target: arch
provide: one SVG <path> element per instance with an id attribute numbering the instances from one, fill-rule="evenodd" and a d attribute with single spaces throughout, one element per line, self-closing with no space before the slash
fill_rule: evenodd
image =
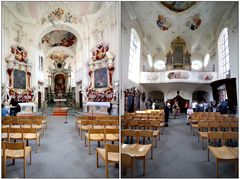
<path id="1" fill-rule="evenodd" d="M 200 90 L 195 90 L 194 92 L 193 90 L 192 96 L 192 100 L 195 100 L 199 102 L 203 101 L 207 101 L 209 98 L 209 92 L 208 91 Z"/>
<path id="2" fill-rule="evenodd" d="M 164 93 L 162 91 L 158 90 L 152 90 L 154 91 L 149 91 L 147 95 L 149 99 L 151 96 L 152 101 L 156 101 L 156 99 L 159 103 L 159 108 L 162 109 L 164 108 Z"/>

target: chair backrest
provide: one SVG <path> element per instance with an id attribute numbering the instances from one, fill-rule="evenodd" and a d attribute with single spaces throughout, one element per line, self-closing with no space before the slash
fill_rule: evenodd
<path id="1" fill-rule="evenodd" d="M 117 129 L 105 128 L 105 134 L 119 134 L 119 129 Z"/>
<path id="2" fill-rule="evenodd" d="M 24 134 L 29 133 L 37 133 L 37 129 L 35 128 L 23 128 L 23 132 Z"/>
<path id="3" fill-rule="evenodd" d="M 229 146 L 233 147 L 237 147 L 238 145 L 238 132 L 228 131 L 230 132 L 224 132 L 222 138 L 223 136 L 223 144 Z"/>
<path id="4" fill-rule="evenodd" d="M 13 150 L 20 150 L 25 148 L 25 142 L 13 142 L 15 143 L 11 142 L 2 142 L 2 146 L 3 144 L 2 148 L 4 149 Z"/>
<path id="5" fill-rule="evenodd" d="M 238 126 L 239 128 L 238 122 L 232 122 L 231 121 L 230 126 L 231 131 L 238 131 Z"/>
<path id="6" fill-rule="evenodd" d="M 127 130 L 121 130 L 121 135 L 122 143 L 124 143 L 124 137 L 133 137 L 131 138 L 136 137 L 136 132 L 135 131 L 130 129 L 125 129 Z M 133 140 L 131 140 L 131 143 L 133 143 Z"/>
<path id="7" fill-rule="evenodd" d="M 82 120 L 81 123 L 81 125 L 92 125 L 92 120 Z"/>
<path id="8" fill-rule="evenodd" d="M 142 137 L 144 138 L 148 137 L 146 138 L 151 138 L 151 144 L 153 141 L 153 130 L 136 130 L 136 134 L 137 138 L 136 143 L 139 143 L 140 142 L 140 138 Z"/>
<path id="9" fill-rule="evenodd" d="M 198 124 L 199 131 L 204 132 L 204 131 L 208 131 L 208 122 L 206 121 L 199 121 Z"/>
<path id="10" fill-rule="evenodd" d="M 119 145 L 113 144 L 105 144 L 105 149 L 106 153 L 111 152 L 119 153 Z"/>
<path id="11" fill-rule="evenodd" d="M 209 122 L 208 123 L 209 131 L 218 131 L 219 129 L 219 123 L 215 121 L 211 121 Z"/>
<path id="12" fill-rule="evenodd" d="M 104 134 L 105 133 L 105 129 L 100 129 L 90 128 L 88 131 L 89 134 Z"/>
<path id="13" fill-rule="evenodd" d="M 230 126 L 230 123 L 228 122 L 222 121 L 220 122 L 219 123 L 219 127 L 220 131 L 224 131 L 229 130 Z"/>
<path id="14" fill-rule="evenodd" d="M 221 146 L 222 146 L 222 144 L 223 132 L 221 132 L 209 131 L 208 134 L 208 145 Z"/>

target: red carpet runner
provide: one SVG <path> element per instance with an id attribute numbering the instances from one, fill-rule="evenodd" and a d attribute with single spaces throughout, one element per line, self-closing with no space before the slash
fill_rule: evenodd
<path id="1" fill-rule="evenodd" d="M 53 114 L 51 115 L 56 116 L 67 116 L 67 108 L 54 108 L 53 110 Z"/>

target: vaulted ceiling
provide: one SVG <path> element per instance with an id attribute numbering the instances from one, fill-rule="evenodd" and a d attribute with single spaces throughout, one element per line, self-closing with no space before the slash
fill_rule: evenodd
<path id="1" fill-rule="evenodd" d="M 46 17 L 57 8 L 61 8 L 66 10 L 72 14 L 78 17 L 86 15 L 93 14 L 97 12 L 104 6 L 104 2 L 79 2 L 49 1 L 24 2 L 18 1 L 20 2 L 4 2 L 3 4 L 8 6 L 15 10 L 15 11 L 19 16 L 27 18 L 40 19 L 44 17 Z"/>
<path id="2" fill-rule="evenodd" d="M 188 9 L 184 11 L 180 12 L 176 12 L 169 9 L 160 2 L 123 2 L 129 13 L 132 20 L 136 20 L 141 30 L 143 35 L 143 39 L 145 46 L 145 50 L 154 57 L 159 56 L 165 57 L 164 56 L 170 48 L 172 42 L 178 35 L 185 40 L 187 49 L 190 53 L 201 54 L 202 56 L 208 53 L 215 53 L 213 52 L 208 52 L 213 50 L 216 40 L 216 32 L 220 23 L 221 23 L 222 19 L 227 20 L 229 14 L 237 2 L 223 2 L 197 1 Z M 194 16 L 198 16 L 200 22 L 196 28 L 192 28 L 190 22 L 194 22 Z M 163 22 L 163 28 L 159 27 L 162 23 L 157 24 L 157 20 L 159 19 L 159 15 L 161 15 L 160 19 Z"/>

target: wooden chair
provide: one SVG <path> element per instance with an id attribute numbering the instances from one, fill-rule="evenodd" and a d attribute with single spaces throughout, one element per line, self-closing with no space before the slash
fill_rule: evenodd
<path id="1" fill-rule="evenodd" d="M 40 133 L 38 133 L 36 128 L 23 128 L 23 136 L 24 140 L 25 140 L 27 141 L 27 145 L 28 145 L 28 140 L 35 140 L 36 148 L 36 153 L 38 152 L 37 148 L 38 144 L 40 147 Z"/>
<path id="2" fill-rule="evenodd" d="M 131 170 L 131 177 L 135 176 L 134 175 L 134 157 L 131 156 L 131 155 L 124 153 L 122 153 L 121 156 L 121 166 L 123 173 L 124 176 L 125 174 L 127 169 L 130 168 Z"/>
<path id="3" fill-rule="evenodd" d="M 238 126 L 239 128 L 238 123 L 239 122 L 231 122 L 230 125 L 230 130 L 233 131 L 238 132 Z"/>
<path id="4" fill-rule="evenodd" d="M 230 123 L 229 122 L 221 121 L 219 123 L 219 131 L 225 132 L 230 131 Z"/>
<path id="5" fill-rule="evenodd" d="M 207 131 L 208 133 L 208 122 L 206 121 L 199 121 L 198 126 L 199 131 L 198 134 L 198 143 L 199 141 L 199 137 L 201 139 L 202 145 L 202 149 L 204 149 L 204 139 L 207 139 L 208 135 Z"/>
<path id="6" fill-rule="evenodd" d="M 143 140 L 143 144 L 145 144 L 145 138 L 149 138 L 150 139 L 151 147 L 151 159 L 153 159 L 153 131 L 151 130 L 136 130 L 137 141 L 135 142 L 139 144 L 140 143 L 140 139 L 142 136 Z"/>
<path id="7" fill-rule="evenodd" d="M 223 132 L 221 132 L 209 131 L 208 134 L 208 162 L 209 160 L 209 152 L 210 148 L 218 147 L 222 146 L 222 144 Z"/>
<path id="8" fill-rule="evenodd" d="M 26 160 L 29 155 L 30 157 L 30 165 L 31 163 L 31 147 L 29 146 L 25 146 L 25 143 L 23 142 L 14 143 L 8 142 L 2 142 L 3 154 L 3 177 L 6 177 L 6 160 L 9 159 L 14 159 L 12 160 L 19 159 L 23 159 L 24 161 L 24 177 L 26 177 Z"/>
<path id="9" fill-rule="evenodd" d="M 99 166 L 98 162 L 98 158 L 99 154 L 100 156 L 103 160 L 105 164 L 105 170 L 107 179 L 109 177 L 108 166 L 109 163 L 119 163 L 119 145 L 116 145 L 106 144 L 104 149 L 102 148 L 97 148 L 96 151 L 96 165 L 97 169 Z"/>
<path id="10" fill-rule="evenodd" d="M 81 137 L 82 140 L 82 131 L 88 131 L 89 128 L 92 128 L 92 120 L 82 120 L 80 125 L 79 128 L 79 134 Z"/>
<path id="11" fill-rule="evenodd" d="M 113 141 L 119 141 L 119 129 L 115 129 L 105 128 L 104 137 L 105 142 L 110 141 L 113 143 L 115 142 Z"/>
<path id="12" fill-rule="evenodd" d="M 134 130 L 128 129 L 124 130 L 121 130 L 121 139 L 123 144 L 124 142 L 125 137 L 126 137 L 128 141 L 129 137 L 131 138 L 130 141 L 131 145 L 133 142 L 133 138 L 135 137 L 136 138 L 137 137 Z"/>
<path id="13" fill-rule="evenodd" d="M 89 155 L 91 154 L 90 149 L 90 142 L 93 141 L 97 141 L 98 143 L 98 148 L 100 145 L 100 141 L 104 141 L 105 143 L 104 139 L 103 134 L 104 136 L 105 129 L 99 129 L 89 128 L 87 133 L 85 133 L 85 147 L 86 145 L 86 140 L 88 140 L 88 145 Z"/>
<path id="14" fill-rule="evenodd" d="M 155 139 L 155 144 L 156 142 L 155 146 L 157 147 L 157 137 L 158 137 L 160 141 L 160 127 L 161 129 L 160 122 L 157 120 L 150 120 L 149 123 L 149 129 L 153 130 L 153 136 Z"/>
<path id="15" fill-rule="evenodd" d="M 222 136 L 223 141 L 223 145 L 233 147 L 238 147 L 238 132 L 228 131 L 230 132 L 224 132 Z"/>
<path id="16" fill-rule="evenodd" d="M 2 133 L 2 141 L 6 141 L 7 140 L 8 142 L 9 138 L 9 134 L 8 136 L 9 132 L 8 134 L 8 128 L 2 128 L 1 135 Z"/>
<path id="17" fill-rule="evenodd" d="M 12 138 L 14 141 L 19 140 L 23 141 L 24 140 L 23 135 L 23 128 L 8 128 L 8 132 L 9 142 Z"/>

